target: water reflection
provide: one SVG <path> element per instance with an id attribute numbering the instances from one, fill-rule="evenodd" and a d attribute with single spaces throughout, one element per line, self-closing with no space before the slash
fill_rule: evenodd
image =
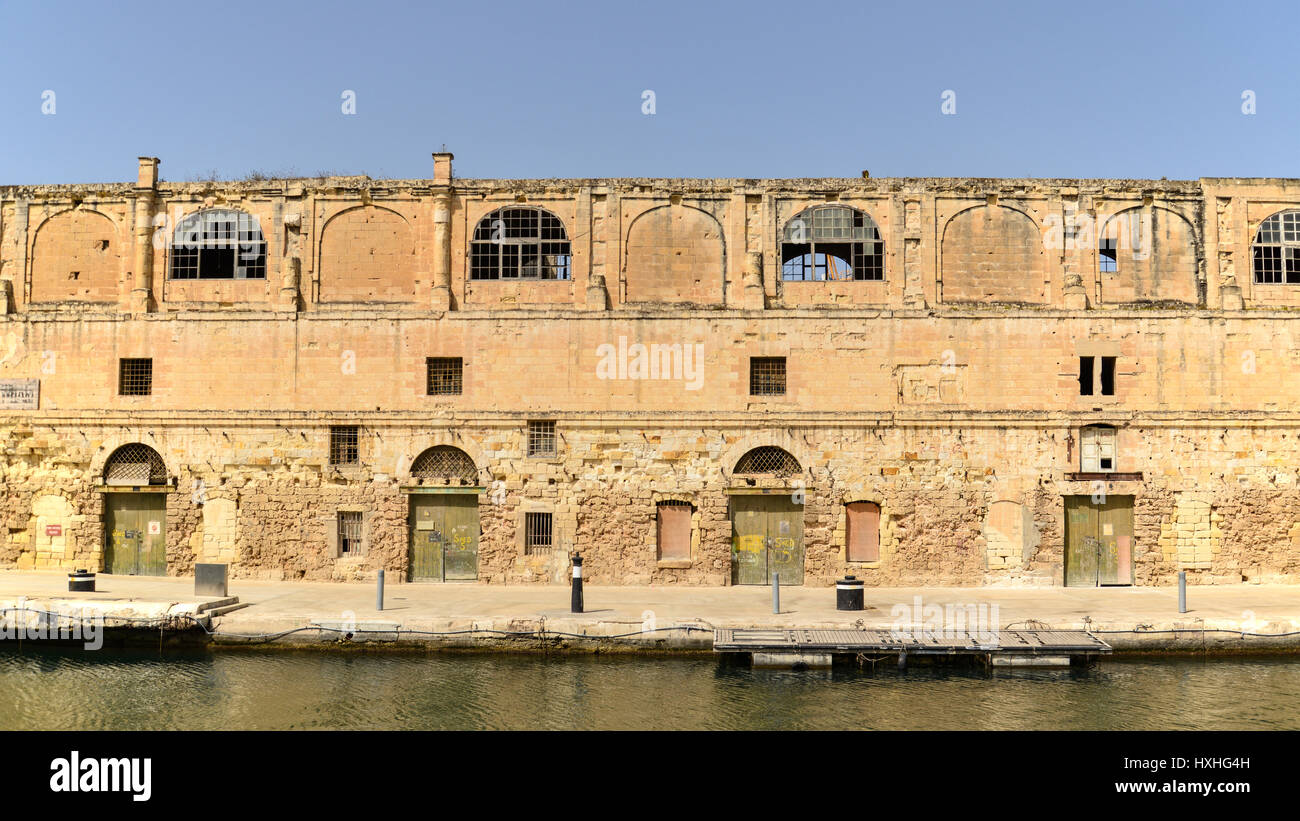
<path id="1" fill-rule="evenodd" d="M 1293 693 L 1300 692 L 1300 662 L 1293 658 L 1109 661 L 1090 669 L 978 670 L 914 667 L 903 673 L 889 665 L 802 672 L 723 665 L 711 658 L 631 658 L 456 654 L 383 655 L 298 652 L 140 653 L 22 648 L 0 652 L 0 729 L 999 729 L 1300 729 Z"/>

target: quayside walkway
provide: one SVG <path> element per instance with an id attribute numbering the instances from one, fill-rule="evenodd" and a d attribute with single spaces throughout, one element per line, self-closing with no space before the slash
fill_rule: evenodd
<path id="1" fill-rule="evenodd" d="M 866 588 L 864 611 L 837 611 L 835 588 L 790 587 L 780 589 L 780 613 L 773 613 L 770 587 L 585 587 L 585 613 L 571 614 L 569 586 L 494 586 L 475 584 L 388 584 L 383 611 L 377 610 L 375 584 L 230 580 L 228 599 L 195 596 L 193 578 L 98 575 L 95 593 L 68 593 L 67 572 L 0 571 L 0 608 L 91 605 L 108 616 L 116 614 L 140 620 L 180 615 L 169 623 L 210 633 L 217 644 L 412 643 L 439 646 L 562 646 L 608 650 L 712 650 L 714 630 L 757 628 L 875 629 L 945 627 L 955 615 L 966 628 L 1090 630 L 1118 652 L 1133 650 L 1244 651 L 1300 649 L 1300 586 L 1247 585 L 1188 587 L 1188 612 L 1179 614 L 1177 588 Z"/>

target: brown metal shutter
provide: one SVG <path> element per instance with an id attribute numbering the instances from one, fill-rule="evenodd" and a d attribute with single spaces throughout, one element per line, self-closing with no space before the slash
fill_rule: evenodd
<path id="1" fill-rule="evenodd" d="M 879 527 L 880 509 L 877 504 L 869 502 L 853 502 L 846 505 L 847 522 L 846 527 L 847 562 L 873 562 L 879 560 Z"/>
<path id="2" fill-rule="evenodd" d="M 684 502 L 666 501 L 658 504 L 658 534 L 659 556 L 660 560 L 689 560 L 691 556 L 691 523 L 692 509 L 689 503 Z"/>

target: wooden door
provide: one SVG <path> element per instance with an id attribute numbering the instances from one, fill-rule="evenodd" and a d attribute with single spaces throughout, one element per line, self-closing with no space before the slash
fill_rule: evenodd
<path id="1" fill-rule="evenodd" d="M 418 581 L 477 580 L 477 557 L 479 530 L 477 495 L 468 494 L 411 494 L 410 498 L 410 580 Z"/>
<path id="2" fill-rule="evenodd" d="M 779 573 L 782 584 L 803 584 L 803 506 L 795 504 L 788 495 L 739 495 L 732 497 L 733 545 L 733 584 L 771 584 L 773 574 Z"/>
<path id="3" fill-rule="evenodd" d="M 114 574 L 166 576 L 166 517 L 165 498 L 164 494 L 112 493 L 105 496 L 106 511 L 104 572 Z"/>
<path id="4" fill-rule="evenodd" d="M 1094 502 L 1091 496 L 1072 496 L 1065 499 L 1066 523 L 1065 584 L 1069 586 L 1131 585 L 1133 580 L 1133 548 L 1132 496 L 1107 496 L 1103 502 Z"/>

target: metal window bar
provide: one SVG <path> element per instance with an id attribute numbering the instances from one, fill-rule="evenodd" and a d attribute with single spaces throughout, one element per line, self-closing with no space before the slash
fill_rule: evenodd
<path id="1" fill-rule="evenodd" d="M 750 395 L 784 395 L 786 391 L 786 359 L 782 357 L 753 357 L 750 361 Z"/>
<path id="2" fill-rule="evenodd" d="M 1286 211 L 1271 216 L 1261 223 L 1252 246 L 1252 266 L 1254 282 L 1258 284 L 1300 284 L 1300 211 Z"/>
<path id="3" fill-rule="evenodd" d="M 105 463 L 104 478 L 106 484 L 117 485 L 161 485 L 167 483 L 167 471 L 161 456 L 152 448 L 144 444 L 132 443 L 121 447 L 114 452 Z"/>
<path id="4" fill-rule="evenodd" d="M 561 220 L 543 209 L 508 207 L 492 212 L 481 219 L 476 228 L 471 243 L 470 280 L 520 279 L 567 280 L 571 279 L 571 246 Z"/>
<path id="5" fill-rule="evenodd" d="M 554 456 L 557 452 L 556 429 L 554 421 L 529 421 L 528 426 L 528 437 L 527 450 L 530 457 Z"/>
<path id="6" fill-rule="evenodd" d="M 418 456 L 412 464 L 411 471 L 412 477 L 418 479 L 437 479 L 456 480 L 466 484 L 473 484 L 477 482 L 478 472 L 473 460 L 465 453 L 459 449 L 451 446 L 442 445 L 427 449 Z"/>
<path id="7" fill-rule="evenodd" d="M 528 512 L 525 516 L 525 553 L 530 555 L 549 552 L 553 550 L 553 514 Z"/>
<path id="8" fill-rule="evenodd" d="M 461 395 L 463 388 L 463 360 L 459 358 L 435 358 L 431 357 L 426 359 L 427 371 L 427 395 Z"/>
<path id="9" fill-rule="evenodd" d="M 797 475 L 801 470 L 799 463 L 793 456 L 783 449 L 775 446 L 764 446 L 752 450 L 743 455 L 737 463 L 734 474 L 744 476 L 775 476 L 779 477 Z"/>
<path id="10" fill-rule="evenodd" d="M 355 426 L 336 426 L 330 428 L 330 453 L 329 457 L 331 465 L 350 465 L 359 463 L 359 428 Z"/>
<path id="11" fill-rule="evenodd" d="M 119 394 L 126 396 L 142 396 L 151 394 L 152 384 L 152 359 L 145 358 L 120 359 L 119 374 Z"/>
<path id="12" fill-rule="evenodd" d="M 362 513 L 358 511 L 339 511 L 337 515 L 338 527 L 338 543 L 340 555 L 356 556 L 362 554 Z"/>
<path id="13" fill-rule="evenodd" d="M 801 212 L 786 223 L 782 236 L 782 279 L 786 281 L 884 281 L 884 245 L 874 221 L 866 213 L 844 206 L 818 206 Z"/>

